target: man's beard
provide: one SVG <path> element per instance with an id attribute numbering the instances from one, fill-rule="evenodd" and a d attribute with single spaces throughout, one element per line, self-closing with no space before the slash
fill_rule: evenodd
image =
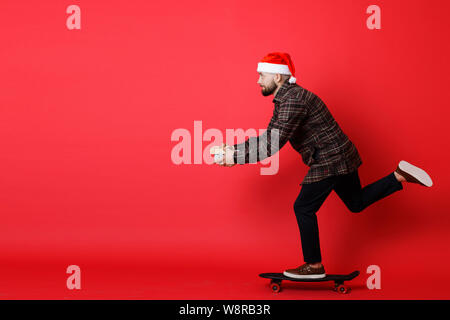
<path id="1" fill-rule="evenodd" d="M 263 96 L 267 96 L 273 94 L 274 92 L 277 88 L 277 86 L 273 80 L 270 85 L 268 87 L 264 88 L 263 88 L 261 92 Z"/>

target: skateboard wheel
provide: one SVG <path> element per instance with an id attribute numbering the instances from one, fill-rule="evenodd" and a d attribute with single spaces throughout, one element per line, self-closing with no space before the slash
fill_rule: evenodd
<path id="1" fill-rule="evenodd" d="M 281 291 L 281 285 L 278 283 L 272 282 L 271 284 L 271 288 L 274 293 L 277 293 Z"/>
<path id="2" fill-rule="evenodd" d="M 281 291 L 281 281 L 271 280 L 270 285 L 273 292 L 277 293 Z"/>
<path id="3" fill-rule="evenodd" d="M 336 291 L 342 294 L 345 294 L 349 292 L 350 290 L 347 286 L 343 285 L 339 285 L 336 289 Z"/>

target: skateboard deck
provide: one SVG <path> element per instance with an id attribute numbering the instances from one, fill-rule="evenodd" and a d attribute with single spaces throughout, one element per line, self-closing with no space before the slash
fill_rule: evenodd
<path id="1" fill-rule="evenodd" d="M 327 274 L 324 278 L 312 279 L 298 279 L 285 276 L 283 273 L 263 273 L 258 276 L 264 278 L 271 279 L 270 285 L 273 292 L 281 292 L 281 284 L 283 280 L 287 281 L 302 282 L 319 282 L 334 281 L 335 285 L 333 290 L 342 293 L 348 293 L 350 290 L 350 288 L 344 284 L 344 281 L 349 281 L 357 277 L 360 273 L 358 270 L 346 275 L 340 274 Z"/>

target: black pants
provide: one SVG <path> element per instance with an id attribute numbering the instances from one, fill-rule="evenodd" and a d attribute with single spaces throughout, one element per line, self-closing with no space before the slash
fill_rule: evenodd
<path id="1" fill-rule="evenodd" d="M 393 173 L 377 181 L 362 188 L 357 170 L 349 174 L 333 176 L 310 184 L 303 184 L 300 192 L 294 204 L 294 209 L 300 231 L 302 249 L 305 262 L 310 263 L 321 262 L 321 257 L 318 226 L 316 213 L 333 189 L 351 212 L 360 212 L 371 204 L 395 192 L 403 189 L 401 182 L 398 182 Z"/>

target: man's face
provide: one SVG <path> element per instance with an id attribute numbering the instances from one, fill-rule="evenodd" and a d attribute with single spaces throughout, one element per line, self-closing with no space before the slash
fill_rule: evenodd
<path id="1" fill-rule="evenodd" d="M 274 83 L 274 78 L 275 74 L 263 72 L 259 72 L 259 78 L 257 84 L 261 85 L 262 90 L 261 92 L 263 96 L 267 96 L 273 94 L 277 88 L 277 86 L 275 82 Z"/>

